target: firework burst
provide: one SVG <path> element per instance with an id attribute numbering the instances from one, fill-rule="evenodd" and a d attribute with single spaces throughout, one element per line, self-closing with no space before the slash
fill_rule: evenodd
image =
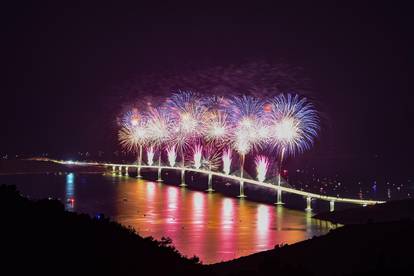
<path id="1" fill-rule="evenodd" d="M 134 128 L 130 127 L 125 127 L 125 126 L 121 128 L 118 133 L 118 139 L 122 148 L 127 151 L 136 151 L 137 143 L 136 138 L 135 140 Z"/>
<path id="2" fill-rule="evenodd" d="M 160 147 L 170 139 L 172 124 L 171 118 L 168 113 L 164 108 L 160 107 L 161 108 L 151 108 L 149 112 L 148 123 L 149 140 L 152 146 Z"/>
<path id="3" fill-rule="evenodd" d="M 253 97 L 244 95 L 240 97 L 232 97 L 231 106 L 229 112 L 232 124 L 234 125 L 234 129 L 232 133 L 232 140 L 233 147 L 239 154 L 243 155 L 247 154 L 250 150 L 261 146 L 264 141 L 263 132 L 259 132 L 263 123 L 262 122 L 264 118 L 264 109 L 262 101 Z"/>
<path id="4" fill-rule="evenodd" d="M 319 117 L 317 112 L 311 103 L 305 98 L 301 98 L 297 95 L 286 94 L 288 95 L 283 94 L 276 97 L 271 100 L 272 109 L 269 121 L 270 129 L 269 134 L 273 147 L 277 149 L 281 152 L 283 151 L 287 154 L 292 155 L 303 152 L 311 147 L 319 129 Z"/>
<path id="5" fill-rule="evenodd" d="M 231 98 L 229 107 L 231 119 L 235 122 L 240 122 L 247 118 L 249 118 L 254 121 L 258 120 L 262 118 L 264 113 L 264 106 L 262 100 L 251 96 L 242 95 L 244 96 L 235 96 Z"/>
<path id="6" fill-rule="evenodd" d="M 193 140 L 198 138 L 202 136 L 203 132 L 202 124 L 206 110 L 202 100 L 198 94 L 191 92 L 180 92 L 172 95 L 167 101 L 167 106 L 175 125 L 176 130 L 176 134 L 175 134 L 178 138 L 178 142 Z"/>
<path id="7" fill-rule="evenodd" d="M 172 95 L 166 102 L 166 106 L 170 114 L 173 121 L 173 135 L 170 141 L 172 144 L 176 145 L 180 152 L 182 164 L 183 168 L 185 165 L 185 160 L 184 151 L 192 144 L 193 144 L 203 136 L 203 121 L 206 110 L 201 98 L 198 94 L 191 92 L 185 92 L 181 91 Z"/>
<path id="8" fill-rule="evenodd" d="M 211 171 L 211 170 L 215 171 L 216 169 L 217 171 L 221 164 L 221 153 L 220 149 L 219 149 L 214 146 L 208 146 L 204 147 L 204 152 L 202 160 L 202 167 L 207 169 Z"/>
<path id="9" fill-rule="evenodd" d="M 122 117 L 122 118 L 121 122 L 122 126 L 136 126 L 142 123 L 143 122 L 145 122 L 145 116 L 139 112 L 137 108 L 134 108 L 124 113 L 126 114 L 124 114 Z"/>
<path id="10" fill-rule="evenodd" d="M 125 113 L 125 114 L 122 118 L 122 126 L 118 133 L 118 138 L 121 145 L 126 151 L 130 151 L 135 152 L 147 142 L 148 138 L 147 121 L 145 116 L 138 112 L 135 108 Z"/>
<path id="11" fill-rule="evenodd" d="M 121 145 L 126 151 L 130 151 L 135 152 L 138 150 L 138 147 L 143 145 L 147 142 L 148 138 L 148 132 L 146 127 L 141 125 L 131 126 L 133 125 L 124 125 L 120 130 L 118 134 L 118 138 Z"/>
<path id="12" fill-rule="evenodd" d="M 226 113 L 219 111 L 212 111 L 207 114 L 204 123 L 204 129 L 205 133 L 204 137 L 207 143 L 213 144 L 218 147 L 222 147 L 225 143 L 229 142 L 231 131 L 231 126 L 228 121 Z"/>
<path id="13" fill-rule="evenodd" d="M 235 137 L 233 141 L 233 147 L 237 153 L 238 152 L 241 155 L 246 155 L 251 150 L 252 146 L 248 138 L 247 134 L 243 131 L 237 131 L 235 135 Z"/>

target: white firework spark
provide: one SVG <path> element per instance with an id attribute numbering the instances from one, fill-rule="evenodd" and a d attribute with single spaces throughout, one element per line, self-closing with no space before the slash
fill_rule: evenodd
<path id="1" fill-rule="evenodd" d="M 258 155 L 257 157 L 256 155 L 255 161 L 257 176 L 258 181 L 262 182 L 266 179 L 266 175 L 269 168 L 269 161 L 267 157 L 262 155 Z"/>
<path id="2" fill-rule="evenodd" d="M 227 118 L 227 114 L 223 112 L 217 111 L 207 112 L 206 118 L 204 122 L 204 130 L 205 134 L 204 137 L 208 144 L 213 144 L 218 147 L 222 147 L 224 144 L 228 143 L 231 133 L 231 126 Z"/>
<path id="3" fill-rule="evenodd" d="M 226 175 L 230 174 L 231 168 L 232 158 L 231 149 L 229 148 L 225 150 L 224 149 L 222 157 L 223 165 L 223 171 Z"/>
<path id="4" fill-rule="evenodd" d="M 167 154 L 169 163 L 171 167 L 174 167 L 176 162 L 176 148 L 174 144 L 173 146 L 171 146 L 167 147 Z"/>
<path id="5" fill-rule="evenodd" d="M 302 152 L 310 148 L 313 144 L 315 138 L 319 129 L 319 117 L 317 112 L 311 103 L 305 98 L 301 98 L 297 95 L 286 94 L 288 95 L 283 94 L 276 97 L 271 100 L 272 110 L 270 114 L 270 136 L 273 147 L 290 155 L 294 155 Z"/>
<path id="6" fill-rule="evenodd" d="M 149 138 L 150 144 L 160 148 L 161 146 L 169 140 L 171 132 L 172 124 L 171 118 L 168 113 L 164 108 L 160 107 L 161 108 L 151 108 L 149 112 L 148 126 Z"/>
<path id="7" fill-rule="evenodd" d="M 147 150 L 147 162 L 149 166 L 152 166 L 154 163 L 154 149 L 151 145 Z"/>
<path id="8" fill-rule="evenodd" d="M 193 154 L 193 158 L 194 166 L 197 170 L 198 169 L 200 168 L 202 164 L 201 165 L 202 159 L 202 151 L 203 147 L 202 146 L 197 144 L 197 145 L 194 146 Z"/>

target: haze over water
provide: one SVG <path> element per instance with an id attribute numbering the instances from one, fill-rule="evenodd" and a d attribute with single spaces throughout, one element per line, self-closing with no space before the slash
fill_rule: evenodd
<path id="1" fill-rule="evenodd" d="M 60 198 L 68 210 L 94 215 L 102 213 L 125 225 L 131 225 L 142 236 L 152 236 L 158 239 L 164 236 L 172 239 L 174 245 L 181 253 L 190 257 L 197 254 L 204 263 L 212 263 L 231 259 L 261 251 L 271 249 L 278 244 L 290 244 L 326 233 L 333 227 L 329 222 L 313 219 L 305 212 L 232 198 L 223 196 L 217 193 L 207 193 L 185 189 L 175 186 L 143 180 L 138 180 L 132 177 L 115 177 L 111 175 L 89 174 L 75 174 L 71 173 L 66 175 L 24 175 L 0 176 L 1 184 L 15 184 L 22 193 L 33 198 L 45 198 L 49 196 Z M 74 199 L 73 205 L 70 199 Z"/>

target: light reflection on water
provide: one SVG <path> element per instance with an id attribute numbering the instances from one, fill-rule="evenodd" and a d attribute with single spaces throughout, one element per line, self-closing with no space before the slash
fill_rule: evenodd
<path id="1" fill-rule="evenodd" d="M 271 237 L 269 235 L 268 236 L 271 223 L 271 219 L 273 219 L 273 217 L 271 213 L 274 209 L 274 207 L 260 204 L 257 208 L 257 212 L 256 219 L 257 223 L 256 232 L 256 242 L 257 246 L 263 248 L 263 250 L 267 249 L 267 247 L 270 242 Z M 271 208 L 272 210 L 269 209 Z"/>
<path id="2" fill-rule="evenodd" d="M 205 264 L 227 260 L 265 250 L 271 249 L 278 244 L 290 244 L 326 233 L 333 227 L 329 222 L 312 219 L 310 215 L 305 212 L 293 210 L 282 207 L 263 204 L 232 198 L 225 197 L 217 193 L 205 193 L 159 183 L 132 178 L 95 175 L 80 175 L 68 174 L 64 176 L 49 176 L 43 175 L 41 179 L 25 177 L 13 178 L 8 180 L 9 184 L 16 184 L 19 190 L 28 195 L 40 198 L 52 196 L 64 199 L 66 208 L 73 211 L 88 213 L 92 215 L 100 212 L 104 213 L 120 223 L 134 227 L 141 236 L 152 236 L 158 239 L 163 236 L 171 238 L 175 247 L 183 254 L 189 256 L 198 255 Z M 68 204 L 72 197 L 77 204 Z"/>
<path id="3" fill-rule="evenodd" d="M 265 250 L 271 249 L 277 244 L 289 244 L 326 233 L 333 226 L 327 222 L 322 223 L 312 218 L 308 213 L 274 206 L 225 197 L 219 194 L 208 194 L 203 192 L 187 190 L 179 187 L 140 180 L 127 180 L 119 186 L 120 192 L 128 195 L 128 201 L 119 202 L 115 219 L 122 223 L 133 226 L 140 234 L 146 236 L 151 235 L 157 238 L 164 236 L 170 237 L 178 250 L 188 256 L 198 255 L 204 263 L 209 263 L 227 260 Z M 135 214 L 127 215 L 131 210 L 144 210 L 145 215 L 137 218 Z M 148 198 L 142 197 L 146 194 Z"/>
<path id="4" fill-rule="evenodd" d="M 67 210 L 72 211 L 73 211 L 75 202 L 75 196 L 74 173 L 70 173 L 66 175 L 65 197 L 65 206 Z"/>

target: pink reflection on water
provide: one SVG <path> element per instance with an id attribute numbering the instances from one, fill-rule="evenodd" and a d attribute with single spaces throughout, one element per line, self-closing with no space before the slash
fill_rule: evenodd
<path id="1" fill-rule="evenodd" d="M 204 205 L 204 195 L 200 192 L 195 192 L 193 195 L 193 205 L 195 210 L 199 210 L 203 209 Z"/>
<path id="2" fill-rule="evenodd" d="M 324 232 L 327 226 L 323 225 L 318 226 L 315 221 L 307 219 L 304 212 L 275 207 L 271 205 L 259 204 L 233 198 L 227 198 L 217 193 L 213 194 L 186 190 L 178 187 L 149 182 L 131 181 L 116 186 L 120 197 L 118 201 L 116 219 L 126 225 L 131 225 L 143 236 L 153 236 L 159 240 L 163 235 L 172 238 L 174 246 L 183 254 L 190 257 L 196 255 L 200 257 L 204 263 L 218 262 L 273 248 L 276 244 L 296 242 L 305 239 L 309 236 Z"/>
<path id="3" fill-rule="evenodd" d="M 192 234 L 187 234 L 187 228 L 185 228 L 185 235 L 188 235 L 190 237 L 189 242 L 192 244 L 193 252 L 205 252 L 207 241 L 205 240 L 205 236 L 206 226 L 205 228 L 206 220 L 206 214 L 208 211 L 205 205 L 205 195 L 200 192 L 194 192 L 192 195 L 192 201 L 190 213 L 189 215 L 191 216 L 190 223 L 188 226 L 188 231 Z M 189 256 L 193 256 L 191 254 L 185 253 Z M 193 253 L 193 255 L 197 255 L 197 253 Z"/>
<path id="4" fill-rule="evenodd" d="M 156 185 L 154 182 L 147 182 L 146 187 L 146 189 L 147 197 L 149 201 L 153 201 L 154 200 Z"/>
<path id="5" fill-rule="evenodd" d="M 144 216 L 148 223 L 144 224 L 146 231 L 151 232 L 151 229 L 159 224 L 158 218 L 159 214 L 157 210 L 157 187 L 156 183 L 152 182 L 148 182 L 146 186 L 146 194 L 147 202 L 145 205 L 145 212 Z"/>
<path id="6" fill-rule="evenodd" d="M 259 235 L 261 235 L 267 232 L 268 229 L 270 224 L 270 217 L 269 210 L 268 206 L 263 205 L 259 205 L 257 208 L 257 231 Z"/>
<path id="7" fill-rule="evenodd" d="M 193 223 L 198 224 L 202 227 L 204 224 L 204 215 L 205 217 L 204 211 L 205 213 L 204 199 L 205 195 L 200 192 L 195 192 L 193 195 Z"/>
<path id="8" fill-rule="evenodd" d="M 270 248 L 274 245 L 273 242 L 271 230 L 270 228 L 273 222 L 272 220 L 273 216 L 273 210 L 274 208 L 275 207 L 261 204 L 257 206 L 256 221 L 257 221 L 256 234 L 256 245 L 264 250 Z"/>
<path id="9" fill-rule="evenodd" d="M 218 254 L 221 260 L 225 260 L 233 258 L 236 254 L 236 250 L 237 246 L 236 237 L 237 236 L 234 232 L 235 222 L 236 218 L 235 213 L 235 200 L 228 198 L 223 198 L 221 202 L 222 202 L 221 207 L 220 228 L 220 241 L 218 250 Z"/>
<path id="10" fill-rule="evenodd" d="M 168 187 L 167 190 L 167 217 L 166 219 L 168 224 L 176 224 L 177 222 L 178 216 L 177 218 L 178 212 L 178 192 L 176 187 Z"/>
<path id="11" fill-rule="evenodd" d="M 222 215 L 221 219 L 222 229 L 231 229 L 233 228 L 234 220 L 233 216 L 234 210 L 234 203 L 232 199 L 228 198 L 224 198 L 222 201 Z"/>

